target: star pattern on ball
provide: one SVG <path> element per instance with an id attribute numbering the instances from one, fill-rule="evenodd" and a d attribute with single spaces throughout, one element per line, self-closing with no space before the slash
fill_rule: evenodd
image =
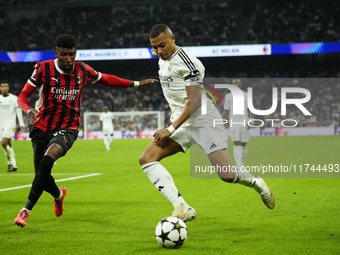
<path id="1" fill-rule="evenodd" d="M 168 236 L 170 232 L 165 232 L 162 230 L 161 229 L 161 234 L 157 236 L 160 237 L 162 240 L 163 245 L 165 241 L 166 240 L 171 241 L 171 240 Z"/>
<path id="2" fill-rule="evenodd" d="M 181 236 L 179 236 L 179 240 L 177 241 L 172 241 L 177 245 L 173 248 L 176 248 L 182 246 L 183 243 L 186 239 L 187 238 L 181 239 Z"/>
<path id="3" fill-rule="evenodd" d="M 181 228 L 185 228 L 182 226 L 177 222 L 169 222 L 173 225 L 173 229 L 172 227 L 171 232 L 173 230 L 177 230 L 180 235 Z"/>

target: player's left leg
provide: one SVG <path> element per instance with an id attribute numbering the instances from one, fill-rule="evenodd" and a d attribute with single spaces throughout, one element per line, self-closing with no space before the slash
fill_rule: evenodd
<path id="1" fill-rule="evenodd" d="M 266 185 L 262 178 L 254 176 L 243 168 L 238 169 L 237 167 L 233 166 L 228 149 L 228 139 L 224 130 L 224 126 L 220 125 L 213 126 L 207 125 L 201 125 L 210 121 L 202 122 L 196 121 L 192 124 L 196 126 L 196 132 L 192 132 L 192 136 L 195 142 L 203 148 L 211 163 L 222 180 L 229 183 L 236 183 L 253 188 L 259 193 L 263 201 L 268 208 L 273 209 L 275 206 L 275 199 L 274 195 Z M 215 109 L 207 118 L 218 118 L 219 114 Z M 237 141 L 241 138 L 235 137 L 232 141 Z M 217 169 L 228 169 L 229 170 L 224 172 Z M 213 124 L 213 121 L 209 122 Z"/>
<path id="2" fill-rule="evenodd" d="M 229 183 L 236 183 L 255 189 L 261 197 L 263 202 L 269 209 L 273 209 L 275 206 L 275 197 L 271 190 L 268 187 L 264 181 L 261 177 L 256 177 L 254 176 L 244 168 L 240 169 L 232 165 L 232 162 L 230 158 L 229 153 L 227 148 L 223 149 L 207 154 L 213 166 L 215 166 L 215 169 L 218 169 L 218 166 L 226 166 L 229 171 L 224 172 L 220 171 L 216 171 L 221 179 Z"/>

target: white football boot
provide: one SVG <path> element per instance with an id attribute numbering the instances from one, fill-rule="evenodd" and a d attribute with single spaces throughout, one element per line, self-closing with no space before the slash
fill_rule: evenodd
<path id="1" fill-rule="evenodd" d="M 270 209 L 274 209 L 275 205 L 275 197 L 273 193 L 266 184 L 264 180 L 260 177 L 258 176 L 256 177 L 256 181 L 257 183 L 259 188 L 256 189 L 256 190 L 259 194 L 264 204 Z"/>
<path id="2" fill-rule="evenodd" d="M 184 222 L 187 222 L 195 219 L 196 217 L 196 212 L 194 208 L 190 207 L 188 208 L 181 208 L 174 211 L 173 210 L 172 216 L 180 219 Z"/>

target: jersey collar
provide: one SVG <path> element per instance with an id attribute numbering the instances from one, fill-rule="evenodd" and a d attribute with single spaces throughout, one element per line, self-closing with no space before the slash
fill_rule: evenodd
<path id="1" fill-rule="evenodd" d="M 182 48 L 183 47 L 179 47 L 175 53 L 171 56 L 169 60 L 170 60 L 178 54 L 178 53 Z"/>
<path id="2" fill-rule="evenodd" d="M 74 64 L 72 70 L 72 71 L 68 73 L 65 72 L 59 68 L 58 64 L 57 60 L 58 62 L 58 59 L 55 59 L 54 62 L 56 68 L 58 72 L 62 74 L 67 75 L 73 72 L 74 68 Z"/>

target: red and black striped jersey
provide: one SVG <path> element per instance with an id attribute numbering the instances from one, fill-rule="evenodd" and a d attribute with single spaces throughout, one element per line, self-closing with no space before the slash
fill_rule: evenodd
<path id="1" fill-rule="evenodd" d="M 37 116 L 37 121 L 32 124 L 44 131 L 49 130 L 58 130 L 63 128 L 78 129 L 80 125 L 80 106 L 83 90 L 86 84 L 89 82 L 95 83 L 101 79 L 102 73 L 95 71 L 89 66 L 82 62 L 75 62 L 74 67 L 72 72 L 68 73 L 63 72 L 59 67 L 57 63 L 57 59 L 35 63 L 34 71 L 31 77 L 29 78 L 28 83 L 38 88 L 40 97 L 39 102 L 39 113 Z"/>

